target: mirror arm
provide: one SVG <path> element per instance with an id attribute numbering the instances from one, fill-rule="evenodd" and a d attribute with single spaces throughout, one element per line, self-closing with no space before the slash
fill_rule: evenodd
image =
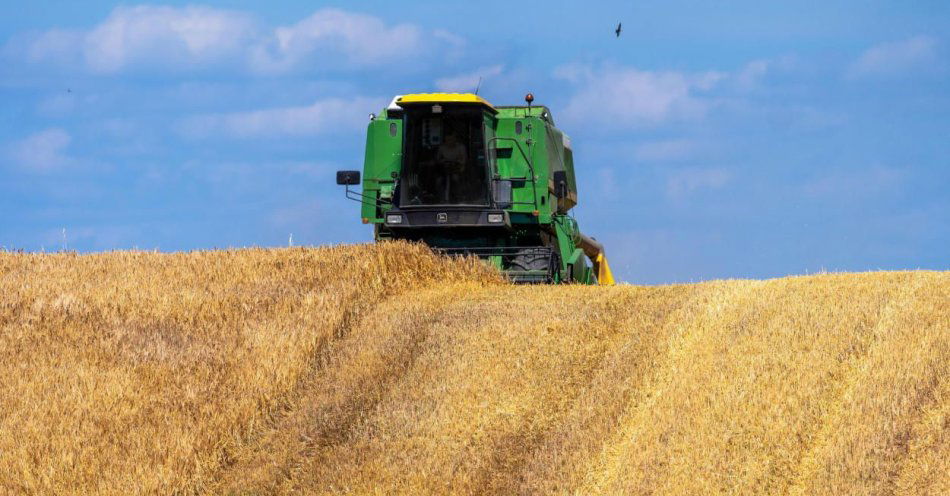
<path id="1" fill-rule="evenodd" d="M 359 202 L 364 205 L 375 207 L 382 205 L 392 205 L 392 201 L 378 198 L 374 198 L 364 194 L 362 192 L 351 190 L 349 185 L 345 185 L 345 197 L 348 199 Z"/>

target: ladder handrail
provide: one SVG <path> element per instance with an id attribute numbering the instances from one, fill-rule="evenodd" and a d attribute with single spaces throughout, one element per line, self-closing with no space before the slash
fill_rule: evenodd
<path id="1" fill-rule="evenodd" d="M 520 142 L 515 138 L 500 136 L 496 136 L 489 139 L 489 144 L 496 140 L 508 140 L 514 142 L 528 166 L 531 175 L 533 198 L 533 202 L 534 210 L 538 211 L 537 186 L 537 177 L 532 162 L 522 148 Z"/>

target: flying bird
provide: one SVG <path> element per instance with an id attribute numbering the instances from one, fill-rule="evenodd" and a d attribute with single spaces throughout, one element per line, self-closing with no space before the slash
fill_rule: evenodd
<path id="1" fill-rule="evenodd" d="M 618 24 L 615 31 L 617 37 L 619 38 L 620 35 L 622 30 L 622 23 L 618 23 Z"/>

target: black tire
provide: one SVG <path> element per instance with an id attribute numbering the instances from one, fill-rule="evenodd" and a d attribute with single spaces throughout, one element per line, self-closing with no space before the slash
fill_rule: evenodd
<path id="1" fill-rule="evenodd" d="M 513 256 L 510 260 L 510 267 L 515 270 L 529 271 L 530 270 L 548 270 L 550 262 L 550 258 L 549 255 L 535 253 L 531 251 L 526 251 Z"/>
<path id="2" fill-rule="evenodd" d="M 542 271 L 546 272 L 546 276 L 543 281 L 533 281 L 537 282 L 552 283 L 555 279 L 555 273 L 560 268 L 560 263 L 556 253 L 551 253 L 544 250 L 526 249 L 510 258 L 509 261 L 509 270 L 518 271 Z"/>

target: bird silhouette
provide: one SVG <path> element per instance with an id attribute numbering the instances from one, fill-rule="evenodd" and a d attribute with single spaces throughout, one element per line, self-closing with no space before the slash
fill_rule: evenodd
<path id="1" fill-rule="evenodd" d="M 619 38 L 620 35 L 622 30 L 622 23 L 618 23 L 618 24 L 615 31 L 617 37 Z"/>

